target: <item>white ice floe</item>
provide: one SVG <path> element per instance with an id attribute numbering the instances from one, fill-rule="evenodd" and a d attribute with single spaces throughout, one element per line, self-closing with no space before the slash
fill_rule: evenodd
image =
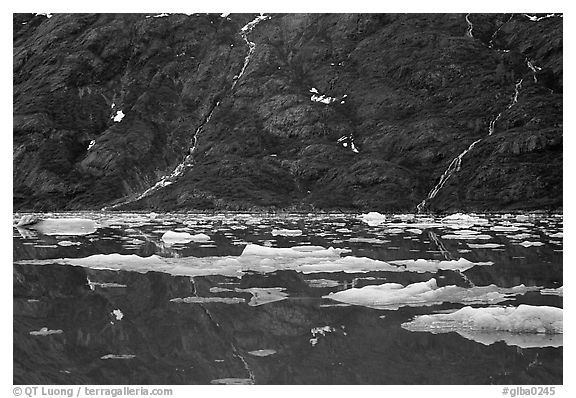
<path id="1" fill-rule="evenodd" d="M 494 231 L 503 232 L 514 232 L 522 230 L 523 228 L 517 226 L 511 225 L 498 225 L 490 227 L 490 230 Z"/>
<path id="2" fill-rule="evenodd" d="M 56 243 L 60 246 L 66 247 L 71 246 L 77 246 L 82 244 L 79 242 L 74 242 L 66 240 L 62 241 L 58 241 L 60 242 Z"/>
<path id="3" fill-rule="evenodd" d="M 87 148 L 87 152 L 88 151 L 95 145 L 95 140 L 91 140 Z"/>
<path id="4" fill-rule="evenodd" d="M 356 243 L 364 243 L 379 244 L 388 243 L 391 241 L 389 240 L 385 240 L 377 238 L 357 237 L 353 237 L 348 240 L 349 242 Z"/>
<path id="5" fill-rule="evenodd" d="M 116 320 L 118 320 L 119 321 L 123 319 L 124 315 L 120 309 L 116 309 L 112 311 L 112 315 L 115 316 Z"/>
<path id="6" fill-rule="evenodd" d="M 121 122 L 125 115 L 122 110 L 118 110 L 120 111 L 117 111 L 115 116 L 113 118 L 114 122 Z"/>
<path id="7" fill-rule="evenodd" d="M 524 241 L 520 243 L 517 244 L 526 247 L 535 247 L 542 246 L 545 244 L 541 242 L 526 241 Z"/>
<path id="8" fill-rule="evenodd" d="M 276 229 L 272 230 L 272 235 L 275 236 L 300 236 L 302 235 L 302 231 L 298 229 L 293 230 L 287 229 Z"/>
<path id="9" fill-rule="evenodd" d="M 188 243 L 193 241 L 196 242 L 203 242 L 210 241 L 211 238 L 207 235 L 202 233 L 193 235 L 189 233 L 185 232 L 166 231 L 162 236 L 162 241 L 169 244 L 184 243 Z"/>
<path id="10" fill-rule="evenodd" d="M 456 332 L 466 338 L 487 345 L 502 341 L 509 345 L 519 346 L 523 348 L 542 347 L 558 347 L 563 345 L 562 339 L 563 327 L 563 309 L 554 307 L 542 306 L 519 305 L 518 307 L 502 307 L 480 308 L 465 307 L 450 314 L 438 314 L 417 316 L 413 321 L 402 324 L 403 328 L 412 331 L 438 333 Z"/>
<path id="11" fill-rule="evenodd" d="M 50 18 L 54 15 L 51 13 L 35 13 L 36 16 L 47 16 L 45 17 Z"/>
<path id="12" fill-rule="evenodd" d="M 563 238 L 563 233 L 561 232 L 556 232 L 558 233 L 549 234 L 549 237 L 556 238 Z"/>
<path id="13" fill-rule="evenodd" d="M 108 354 L 103 356 L 99 359 L 105 360 L 112 359 L 123 359 L 121 360 L 127 359 L 131 359 L 135 358 L 135 355 L 131 354 Z"/>
<path id="14" fill-rule="evenodd" d="M 175 298 L 170 300 L 170 302 L 179 303 L 195 304 L 212 303 L 235 304 L 242 303 L 246 302 L 244 298 L 232 297 L 199 297 L 193 296 L 195 297 Z"/>
<path id="15" fill-rule="evenodd" d="M 286 289 L 281 287 L 263 288 L 258 288 L 250 288 L 244 289 L 236 288 L 235 291 L 238 292 L 248 292 L 252 294 L 252 297 L 248 304 L 250 306 L 258 306 L 287 299 L 289 294 L 282 292 Z"/>
<path id="16" fill-rule="evenodd" d="M 339 285 L 339 282 L 337 281 L 332 280 L 328 279 L 311 279 L 304 281 L 308 284 L 307 285 L 313 288 L 328 288 L 335 287 Z"/>
<path id="17" fill-rule="evenodd" d="M 492 236 L 483 234 L 447 234 L 445 235 L 441 235 L 442 239 L 453 240 L 485 240 L 492 239 Z"/>
<path id="18" fill-rule="evenodd" d="M 35 336 L 46 336 L 56 334 L 61 334 L 64 332 L 63 331 L 59 329 L 57 330 L 51 330 L 46 327 L 44 327 L 37 331 L 30 331 L 29 334 Z"/>
<path id="19" fill-rule="evenodd" d="M 445 270 L 464 271 L 478 265 L 493 265 L 493 262 L 477 262 L 479 263 L 472 262 L 464 258 L 462 258 L 455 260 L 433 260 L 427 259 L 405 260 L 398 260 L 388 261 L 392 264 L 405 267 L 406 271 L 423 273 L 426 272 L 435 272 L 439 270 Z"/>
<path id="20" fill-rule="evenodd" d="M 213 287 L 212 287 L 208 290 L 212 293 L 230 292 L 234 291 L 233 290 L 228 288 L 223 288 L 216 286 Z"/>
<path id="21" fill-rule="evenodd" d="M 165 273 L 177 276 L 197 276 L 218 275 L 239 277 L 248 271 L 266 273 L 282 270 L 294 270 L 306 274 L 324 272 L 330 272 L 363 273 L 377 271 L 402 272 L 412 270 L 410 264 L 395 266 L 383 261 L 362 257 L 349 256 L 341 257 L 342 253 L 350 252 L 346 249 L 325 248 L 318 246 L 296 246 L 289 248 L 275 248 L 248 244 L 240 256 L 196 257 L 163 257 L 156 255 L 143 257 L 133 254 L 99 254 L 81 258 L 67 258 L 35 260 L 21 260 L 14 262 L 20 264 L 34 264 L 38 265 L 55 264 L 78 266 L 96 269 L 131 271 L 142 273 L 152 271 Z M 416 263 L 414 272 L 422 272 L 422 265 Z M 447 263 L 438 262 L 435 266 L 442 267 Z M 429 264 L 426 269 L 432 268 Z M 488 263 L 475 263 L 475 265 Z M 465 264 L 459 263 L 459 267 Z"/>
<path id="22" fill-rule="evenodd" d="M 478 217 L 461 213 L 456 213 L 445 217 L 441 219 L 441 223 L 454 224 L 452 223 L 461 224 L 477 225 L 480 224 L 487 224 L 488 220 Z"/>
<path id="23" fill-rule="evenodd" d="M 249 378 L 221 378 L 223 379 L 219 379 L 211 380 L 210 382 L 211 384 L 220 385 L 250 385 L 255 384 L 253 380 Z"/>
<path id="24" fill-rule="evenodd" d="M 563 286 L 562 286 L 558 288 L 549 288 L 541 289 L 540 293 L 543 295 L 554 295 L 563 296 Z"/>
<path id="25" fill-rule="evenodd" d="M 471 243 L 467 243 L 467 244 L 470 248 L 479 249 L 485 248 L 486 249 L 491 249 L 501 247 L 505 246 L 504 245 L 495 243 L 475 244 Z"/>
<path id="26" fill-rule="evenodd" d="M 272 349 L 263 349 L 259 350 L 249 351 L 248 354 L 259 357 L 264 357 L 272 355 L 276 353 L 276 351 Z"/>
<path id="27" fill-rule="evenodd" d="M 386 222 L 386 216 L 380 213 L 376 212 L 369 212 L 369 213 L 361 215 L 361 220 L 366 223 L 370 226 L 377 226 L 382 224 Z"/>
<path id="28" fill-rule="evenodd" d="M 316 327 L 310 330 L 313 337 L 309 340 L 312 346 L 314 346 L 318 343 L 319 337 L 320 336 L 325 336 L 327 332 L 328 333 L 334 332 L 336 329 L 330 326 L 325 326 L 321 327 Z"/>
<path id="29" fill-rule="evenodd" d="M 33 222 L 27 222 L 24 219 L 20 222 L 25 222 L 22 226 L 22 228 L 32 229 L 46 235 L 86 235 L 95 232 L 97 228 L 95 221 L 89 219 L 77 218 L 69 218 L 53 219 L 47 218 L 49 219 L 38 219 Z"/>
<path id="30" fill-rule="evenodd" d="M 341 302 L 373 308 L 380 309 L 395 310 L 404 306 L 431 306 L 446 302 L 466 304 L 495 304 L 506 300 L 516 295 L 523 294 L 529 291 L 540 290 L 536 287 L 528 287 L 521 285 L 510 288 L 501 288 L 494 285 L 479 287 L 464 288 L 452 285 L 438 288 L 434 277 L 426 282 L 418 282 L 405 286 L 395 283 L 388 283 L 380 285 L 372 285 L 359 288 L 354 288 L 330 294 L 324 297 Z"/>

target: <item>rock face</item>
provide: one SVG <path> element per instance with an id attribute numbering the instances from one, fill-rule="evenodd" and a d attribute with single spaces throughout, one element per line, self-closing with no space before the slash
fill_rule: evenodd
<path id="1" fill-rule="evenodd" d="M 536 21 L 523 14 L 291 14 L 273 14 L 255 21 L 256 14 L 200 15 L 173 14 L 161 17 L 142 14 L 56 14 L 52 15 L 14 14 L 13 180 L 14 210 L 131 209 L 175 210 L 216 209 L 245 210 L 267 208 L 411 211 L 432 191 L 451 162 L 476 140 L 481 140 L 462 157 L 461 164 L 424 208 L 433 211 L 522 209 L 557 209 L 562 207 L 562 16 L 556 15 Z"/>

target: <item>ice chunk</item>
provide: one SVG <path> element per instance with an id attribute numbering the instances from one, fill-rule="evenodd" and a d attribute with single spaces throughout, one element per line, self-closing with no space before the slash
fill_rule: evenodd
<path id="1" fill-rule="evenodd" d="M 378 244 L 389 243 L 390 241 L 391 240 L 386 240 L 375 238 L 359 237 L 349 238 L 349 242 L 358 243 L 367 243 Z"/>
<path id="2" fill-rule="evenodd" d="M 95 145 L 95 140 L 91 140 L 87 148 L 87 152 L 88 151 Z"/>
<path id="3" fill-rule="evenodd" d="M 404 306 L 429 306 L 447 302 L 469 304 L 478 304 L 482 303 L 495 304 L 507 300 L 509 297 L 540 289 L 536 287 L 526 287 L 522 285 L 511 288 L 500 288 L 494 285 L 480 287 L 464 288 L 452 285 L 439 288 L 433 278 L 426 282 L 418 282 L 405 286 L 395 283 L 388 283 L 380 285 L 372 285 L 359 288 L 354 288 L 330 294 L 324 297 L 341 302 L 373 308 L 394 310 Z"/>
<path id="4" fill-rule="evenodd" d="M 490 227 L 490 230 L 500 232 L 514 232 L 522 230 L 523 228 L 511 225 L 498 225 Z"/>
<path id="5" fill-rule="evenodd" d="M 302 235 L 302 231 L 298 229 L 293 230 L 287 229 L 275 229 L 271 232 L 273 236 L 300 236 Z"/>
<path id="6" fill-rule="evenodd" d="M 485 240 L 493 238 L 489 235 L 479 234 L 447 234 L 442 236 L 443 239 L 454 240 Z"/>
<path id="7" fill-rule="evenodd" d="M 135 358 L 135 355 L 129 354 L 119 354 L 121 355 L 113 354 L 108 354 L 103 356 L 99 359 L 105 360 L 112 359 L 131 359 Z"/>
<path id="8" fill-rule="evenodd" d="M 60 241 L 57 243 L 58 245 L 66 247 L 70 246 L 74 246 L 81 245 L 81 243 L 79 242 L 75 242 L 64 240 L 65 241 Z"/>
<path id="9" fill-rule="evenodd" d="M 563 238 L 563 233 L 561 232 L 557 232 L 559 233 L 554 233 L 549 235 L 550 237 L 555 238 Z"/>
<path id="10" fill-rule="evenodd" d="M 249 378 L 221 378 L 223 379 L 219 379 L 211 380 L 210 384 L 223 385 L 250 385 L 255 384 L 253 380 Z"/>
<path id="11" fill-rule="evenodd" d="M 383 224 L 386 220 L 386 216 L 377 212 L 369 212 L 369 213 L 361 215 L 361 220 L 371 226 L 377 226 Z"/>
<path id="12" fill-rule="evenodd" d="M 44 327 L 37 331 L 30 331 L 29 334 L 35 336 L 46 336 L 54 334 L 61 334 L 64 332 L 63 331 L 59 329 L 57 330 L 50 330 L 46 327 Z"/>
<path id="13" fill-rule="evenodd" d="M 333 280 L 327 279 L 308 279 L 310 280 L 306 280 L 306 282 L 310 287 L 315 288 L 326 288 L 335 287 L 339 285 L 339 282 Z"/>
<path id="14" fill-rule="evenodd" d="M 480 308 L 465 307 L 450 314 L 438 314 L 417 316 L 413 321 L 402 324 L 403 328 L 412 331 L 439 333 L 457 332 L 464 337 L 488 345 L 502 340 L 509 345 L 519 346 L 525 348 L 550 346 L 555 347 L 562 346 L 563 320 L 563 309 L 554 307 L 544 306 L 519 305 L 518 307 L 502 307 Z"/>
<path id="15" fill-rule="evenodd" d="M 122 110 L 119 110 L 113 118 L 114 122 L 121 122 L 125 115 Z"/>
<path id="16" fill-rule="evenodd" d="M 313 337 L 309 340 L 312 346 L 314 346 L 318 343 L 319 337 L 320 336 L 325 336 L 326 333 L 330 333 L 336 330 L 336 329 L 330 326 L 325 326 L 321 327 L 316 327 L 312 329 L 311 330 L 312 335 Z"/>
<path id="17" fill-rule="evenodd" d="M 188 243 L 193 241 L 196 242 L 202 242 L 209 241 L 210 237 L 205 234 L 197 234 L 193 235 L 186 232 L 182 232 L 168 231 L 163 234 L 161 239 L 165 242 L 170 244 L 181 243 Z"/>
<path id="18" fill-rule="evenodd" d="M 245 298 L 229 297 L 187 297 L 183 298 L 175 298 L 170 300 L 170 302 L 181 303 L 186 303 L 190 304 L 195 303 L 217 303 L 232 304 L 236 304 L 245 302 Z"/>
<path id="19" fill-rule="evenodd" d="M 48 218 L 42 220 L 38 219 L 33 222 L 33 220 L 21 220 L 29 223 L 23 225 L 24 228 L 33 229 L 45 235 L 85 235 L 93 233 L 97 230 L 96 224 L 93 220 L 80 218 L 70 218 L 52 219 Z"/>
<path id="20" fill-rule="evenodd" d="M 456 213 L 445 217 L 441 221 L 442 223 L 453 224 L 467 224 L 471 225 L 480 224 L 487 224 L 489 221 L 475 216 L 461 213 Z"/>
<path id="21" fill-rule="evenodd" d="M 463 258 L 456 260 L 431 260 L 427 259 L 405 260 L 398 260 L 390 261 L 391 264 L 397 265 L 405 267 L 407 271 L 424 273 L 425 272 L 435 272 L 439 270 L 446 270 L 465 271 L 477 265 L 492 265 L 492 262 L 481 262 L 475 263 Z"/>
<path id="22" fill-rule="evenodd" d="M 485 248 L 490 249 L 501 247 L 505 246 L 504 245 L 495 243 L 475 244 L 471 243 L 467 243 L 467 244 L 470 248 L 479 249 Z"/>
<path id="23" fill-rule="evenodd" d="M 123 319 L 124 315 L 120 309 L 116 309 L 112 311 L 112 315 L 114 315 L 116 319 L 117 320 L 119 321 Z"/>
<path id="24" fill-rule="evenodd" d="M 209 289 L 210 292 L 213 293 L 229 292 L 233 291 L 232 289 L 217 287 L 219 286 L 214 286 Z"/>
<path id="25" fill-rule="evenodd" d="M 540 293 L 543 295 L 554 295 L 563 296 L 563 286 L 562 286 L 558 288 L 546 288 L 541 290 Z"/>
<path id="26" fill-rule="evenodd" d="M 524 241 L 520 243 L 517 244 L 526 247 L 538 246 L 542 246 L 545 244 L 541 242 Z"/>
<path id="27" fill-rule="evenodd" d="M 295 246 L 288 248 L 276 248 L 261 246 L 253 244 L 248 244 L 245 248 L 241 256 L 255 256 L 278 257 L 339 257 L 340 253 L 348 252 L 350 250 L 342 249 L 335 249 L 331 247 L 327 249 L 319 246 Z"/>
<path id="28" fill-rule="evenodd" d="M 257 306 L 265 304 L 283 300 L 287 298 L 288 294 L 283 292 L 284 288 L 280 287 L 264 288 L 253 288 L 244 289 L 236 288 L 235 291 L 238 292 L 250 292 L 253 296 L 247 305 L 251 306 Z"/>
<path id="29" fill-rule="evenodd" d="M 276 353 L 276 351 L 272 349 L 260 349 L 262 350 L 249 351 L 248 354 L 259 357 L 264 357 L 272 355 Z"/>

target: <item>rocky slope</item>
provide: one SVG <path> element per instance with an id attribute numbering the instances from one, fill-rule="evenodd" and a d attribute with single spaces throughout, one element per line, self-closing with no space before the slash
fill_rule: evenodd
<path id="1" fill-rule="evenodd" d="M 562 207 L 562 16 L 556 15 L 541 19 L 521 14 L 272 14 L 263 19 L 256 14 L 208 15 L 83 14 L 55 15 L 14 14 L 14 82 L 13 179 L 14 210 L 97 209 L 101 208 L 175 210 L 204 209 L 319 209 L 413 211 L 441 183 L 440 189 L 422 207 L 430 211 L 540 209 L 557 209 Z M 448 178 L 440 180 L 452 162 L 477 140 Z"/>

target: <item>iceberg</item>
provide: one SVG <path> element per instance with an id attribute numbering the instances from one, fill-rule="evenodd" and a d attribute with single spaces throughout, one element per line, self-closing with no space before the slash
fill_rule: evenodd
<path id="1" fill-rule="evenodd" d="M 259 288 L 256 287 L 244 289 L 236 288 L 235 291 L 238 292 L 250 292 L 253 296 L 247 305 L 252 306 L 259 306 L 265 304 L 283 300 L 288 298 L 288 294 L 283 292 L 284 288 L 280 287 L 264 288 Z"/>
<path id="2" fill-rule="evenodd" d="M 541 289 L 540 294 L 545 295 L 554 295 L 563 296 L 563 286 L 558 287 L 560 288 L 549 288 Z"/>
<path id="3" fill-rule="evenodd" d="M 441 287 L 437 286 L 436 279 L 433 278 L 426 282 L 418 282 L 406 286 L 396 283 L 387 283 L 380 285 L 372 285 L 359 288 L 354 288 L 329 294 L 323 297 L 344 303 L 363 306 L 377 309 L 396 310 L 404 306 L 416 307 L 437 305 L 446 302 L 466 304 L 495 304 L 507 300 L 511 297 L 540 289 L 536 287 L 528 287 L 521 285 L 510 288 L 501 288 L 494 285 L 479 287 L 464 288 L 453 285 Z"/>
<path id="4" fill-rule="evenodd" d="M 184 298 L 175 298 L 170 300 L 170 302 L 179 303 L 185 303 L 190 304 L 195 303 L 199 304 L 204 303 L 215 303 L 234 304 L 246 302 L 244 298 L 230 297 L 186 297 Z"/>
<path id="5" fill-rule="evenodd" d="M 383 224 L 386 220 L 386 216 L 377 212 L 369 212 L 369 213 L 361 215 L 361 220 L 366 223 L 370 226 L 377 226 Z"/>
<path id="6" fill-rule="evenodd" d="M 483 224 L 487 224 L 488 220 L 473 216 L 461 213 L 456 213 L 445 217 L 441 219 L 441 222 L 447 224 L 465 224 L 470 225 Z"/>
<path id="7" fill-rule="evenodd" d="M 414 332 L 421 332 L 442 333 L 455 332 L 468 339 L 476 341 L 485 345 L 489 345 L 502 340 L 507 344 L 524 348 L 541 347 L 558 347 L 563 345 L 562 339 L 563 327 L 563 309 L 554 307 L 544 306 L 519 305 L 518 307 L 505 307 L 473 308 L 468 306 L 449 314 L 418 315 L 413 321 L 401 324 L 403 328 Z"/>
<path id="8" fill-rule="evenodd" d="M 300 236 L 302 235 L 302 231 L 298 229 L 294 230 L 284 229 L 276 229 L 272 231 L 272 235 L 275 236 Z"/>
<path id="9" fill-rule="evenodd" d="M 24 216 L 17 225 L 17 227 L 32 229 L 37 231 L 45 235 L 87 235 L 96 232 L 97 228 L 95 221 L 88 219 L 80 218 L 40 219 L 34 216 Z"/>
<path id="10" fill-rule="evenodd" d="M 276 351 L 272 349 L 263 349 L 259 350 L 249 351 L 248 354 L 259 357 L 264 357 L 272 355 L 276 353 Z"/>
<path id="11" fill-rule="evenodd" d="M 457 260 L 429 260 L 425 259 L 407 260 L 394 260 L 389 262 L 392 264 L 405 267 L 407 271 L 423 273 L 426 272 L 435 272 L 439 270 L 444 270 L 465 271 L 477 265 L 493 265 L 493 262 L 477 262 L 479 263 L 472 262 L 464 258 L 461 258 Z"/>
<path id="12" fill-rule="evenodd" d="M 168 244 L 185 243 L 193 242 L 191 241 L 198 242 L 203 242 L 210 241 L 210 237 L 205 234 L 197 234 L 193 235 L 186 232 L 182 232 L 168 231 L 163 234 L 161 240 Z"/>
<path id="13" fill-rule="evenodd" d="M 56 334 L 61 334 L 64 332 L 63 331 L 59 329 L 57 330 L 50 330 L 46 327 L 44 327 L 37 331 L 30 331 L 29 334 L 35 336 L 46 336 Z"/>

